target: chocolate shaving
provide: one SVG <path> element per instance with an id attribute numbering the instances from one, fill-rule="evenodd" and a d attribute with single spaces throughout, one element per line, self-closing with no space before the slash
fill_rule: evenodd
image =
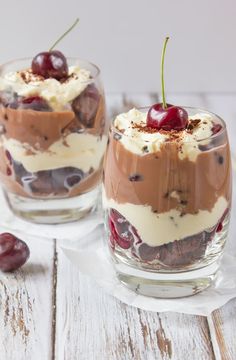
<path id="1" fill-rule="evenodd" d="M 190 120 L 187 126 L 187 130 L 191 130 L 190 131 L 197 127 L 198 125 L 201 121 L 201 119 L 193 119 L 195 120 Z"/>
<path id="2" fill-rule="evenodd" d="M 138 174 L 134 174 L 130 176 L 129 175 L 129 180 L 132 182 L 142 181 L 143 180 L 143 176 Z"/>
<path id="3" fill-rule="evenodd" d="M 26 69 L 28 70 L 19 71 L 18 73 L 24 82 L 27 84 L 33 81 L 33 82 L 38 81 L 43 81 L 44 79 L 44 77 L 33 73 L 31 69 Z"/>
<path id="4" fill-rule="evenodd" d="M 144 153 L 148 153 L 149 151 L 148 150 L 148 146 L 143 146 L 142 150 Z"/>
<path id="5" fill-rule="evenodd" d="M 25 69 L 27 70 L 18 71 L 18 73 L 24 82 L 27 84 L 31 82 L 33 82 L 44 81 L 45 79 L 43 76 L 36 74 L 32 72 L 32 69 Z M 61 83 L 65 83 L 69 81 L 69 80 L 73 78 L 76 79 L 78 78 L 77 74 L 73 73 L 69 75 L 65 77 L 64 77 L 61 79 L 60 80 Z"/>

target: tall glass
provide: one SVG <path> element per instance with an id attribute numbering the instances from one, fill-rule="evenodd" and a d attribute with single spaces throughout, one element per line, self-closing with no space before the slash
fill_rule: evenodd
<path id="1" fill-rule="evenodd" d="M 30 67 L 31 59 L 24 59 L 10 62 L 0 67 L 0 180 L 8 203 L 13 212 L 25 219 L 40 223 L 58 223 L 72 221 L 84 216 L 92 210 L 96 204 L 101 179 L 103 158 L 107 142 L 107 128 L 104 93 L 98 67 L 88 62 L 73 58 L 67 58 L 69 69 L 75 69 L 79 68 L 90 74 L 88 79 L 82 74 L 79 79 L 75 73 L 68 78 L 60 81 L 53 79 L 41 79 L 33 84 L 29 82 L 30 74 L 23 72 Z M 45 98 L 50 100 L 48 103 Z"/>
<path id="2" fill-rule="evenodd" d="M 174 138 L 163 143 L 157 151 L 151 152 L 146 151 L 149 144 L 143 148 L 143 154 L 138 154 L 132 151 L 135 147 L 135 139 L 119 131 L 112 125 L 109 136 L 109 144 L 105 158 L 105 171 L 103 193 L 103 201 L 106 217 L 107 241 L 117 274 L 121 282 L 138 293 L 150 296 L 166 298 L 188 296 L 203 290 L 211 284 L 214 279 L 220 264 L 220 260 L 227 236 L 231 204 L 231 167 L 230 152 L 225 122 L 214 114 L 194 108 L 185 108 L 190 116 L 201 113 L 210 116 L 214 120 L 215 134 L 196 142 L 187 141 L 182 145 Z M 149 109 L 140 109 L 146 113 Z"/>

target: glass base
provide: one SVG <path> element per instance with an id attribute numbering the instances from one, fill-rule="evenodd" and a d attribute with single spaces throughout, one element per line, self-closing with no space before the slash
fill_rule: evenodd
<path id="1" fill-rule="evenodd" d="M 134 268 L 124 263 L 116 263 L 115 267 L 118 278 L 121 282 L 124 285 L 138 294 L 156 298 L 178 298 L 191 296 L 200 292 L 211 286 L 216 277 L 219 266 L 220 260 L 218 260 L 212 264 L 200 269 L 190 271 L 174 273 L 163 273 L 151 272 Z"/>
<path id="2" fill-rule="evenodd" d="M 8 204 L 13 213 L 23 219 L 32 222 L 42 224 L 57 224 L 70 222 L 75 221 L 84 217 L 96 208 L 100 188 L 99 186 L 88 193 L 77 196 L 69 198 L 59 199 L 35 199 L 23 197 L 15 194 L 11 193 L 5 191 L 4 193 Z"/>

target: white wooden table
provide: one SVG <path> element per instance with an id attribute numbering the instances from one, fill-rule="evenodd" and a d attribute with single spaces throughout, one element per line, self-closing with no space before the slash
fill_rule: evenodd
<path id="1" fill-rule="evenodd" d="M 172 313 L 156 313 L 148 312 L 127 306 L 103 292 L 94 281 L 79 272 L 77 268 L 73 267 L 60 249 L 60 245 L 55 238 L 50 243 L 43 240 L 26 239 L 32 253 L 29 262 L 18 272 L 11 274 L 0 274 L 0 360 L 46 360 L 50 359 L 71 360 L 149 360 L 167 359 L 176 360 L 206 360 L 211 359 L 236 360 L 236 299 L 231 301 L 208 317 L 194 316 Z M 227 121 L 230 135 L 232 148 L 236 149 L 236 140 L 232 143 L 236 128 L 236 94 L 183 94 L 176 96 L 170 94 L 167 101 L 180 105 L 200 106 L 216 112 Z M 118 112 L 135 104 L 140 106 L 149 105 L 159 97 L 155 94 L 145 96 L 137 94 L 132 96 L 112 95 L 108 96 L 107 100 L 110 113 Z"/>

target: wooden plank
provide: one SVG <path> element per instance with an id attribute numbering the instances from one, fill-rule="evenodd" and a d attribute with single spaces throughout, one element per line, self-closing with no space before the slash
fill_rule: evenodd
<path id="1" fill-rule="evenodd" d="M 236 316 L 235 318 L 236 310 L 236 299 L 233 299 L 227 304 L 218 310 L 214 311 L 211 318 L 208 322 L 214 326 L 210 326 L 211 330 L 212 339 L 214 339 L 214 349 L 216 354 L 218 354 L 218 358 L 222 360 L 236 360 L 236 338 L 235 334 L 236 324 Z"/>
<path id="2" fill-rule="evenodd" d="M 31 239 L 25 235 L 25 240 L 30 248 L 31 253 L 29 261 L 19 271 L 12 273 L 0 273 L 0 327 L 1 331 L 0 342 L 0 358 L 3 360 L 33 360 L 44 360 L 51 359 L 52 352 L 52 283 L 54 250 L 53 243 L 45 242 L 38 239 Z"/>
<path id="3" fill-rule="evenodd" d="M 190 316 L 173 313 L 163 313 L 159 314 L 140 310 L 124 304 L 108 295 L 88 277 L 80 273 L 77 268 L 72 265 L 59 248 L 58 253 L 58 268 L 56 312 L 57 316 L 56 327 L 56 338 L 55 359 L 62 360 L 84 359 L 95 360 L 99 359 L 108 360 L 154 360 L 158 359 L 185 360 L 193 359 L 192 354 L 194 354 L 194 359 L 212 360 L 214 357 L 206 319 L 199 316 Z"/>

